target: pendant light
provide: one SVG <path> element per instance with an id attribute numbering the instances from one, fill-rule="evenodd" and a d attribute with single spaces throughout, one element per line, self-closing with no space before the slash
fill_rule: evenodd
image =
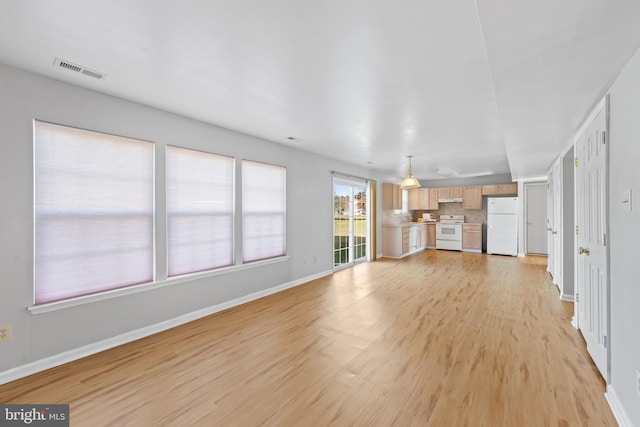
<path id="1" fill-rule="evenodd" d="M 409 159 L 409 168 L 407 176 L 402 182 L 400 186 L 402 189 L 406 189 L 417 188 L 421 186 L 419 182 L 412 174 L 412 165 L 411 160 L 413 156 L 410 155 L 406 157 Z"/>

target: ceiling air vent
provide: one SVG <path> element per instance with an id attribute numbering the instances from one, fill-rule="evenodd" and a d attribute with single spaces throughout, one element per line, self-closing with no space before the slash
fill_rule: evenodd
<path id="1" fill-rule="evenodd" d="M 103 79 L 107 76 L 104 74 L 70 62 L 59 58 L 55 58 L 53 65 L 57 67 L 63 68 L 67 70 L 79 73 L 98 79 Z"/>

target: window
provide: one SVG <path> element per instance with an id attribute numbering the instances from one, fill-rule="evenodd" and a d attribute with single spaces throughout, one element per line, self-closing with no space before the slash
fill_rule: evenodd
<path id="1" fill-rule="evenodd" d="M 285 245 L 286 241 L 285 231 L 286 225 L 285 216 L 286 212 L 285 197 L 286 171 L 284 167 L 243 160 L 242 165 L 242 193 L 243 261 L 248 262 L 285 255 L 286 251 Z"/>
<path id="2" fill-rule="evenodd" d="M 153 281 L 154 251 L 154 144 L 149 142 L 35 121 L 34 126 L 34 220 L 35 224 L 34 269 L 35 303 L 40 304 Z"/>
<path id="3" fill-rule="evenodd" d="M 233 265 L 234 158 L 170 146 L 167 149 L 167 199 L 168 277 Z"/>

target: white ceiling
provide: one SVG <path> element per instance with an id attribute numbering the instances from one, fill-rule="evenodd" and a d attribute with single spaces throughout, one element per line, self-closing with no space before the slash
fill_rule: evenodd
<path id="1" fill-rule="evenodd" d="M 640 0 L 548 0 L 526 1 L 500 0 L 321 0 L 164 0 L 0 0 L 0 62 L 291 146 L 375 168 L 392 178 L 400 179 L 407 169 L 406 155 L 413 155 L 414 176 L 423 179 L 510 173 L 515 180 L 544 175 L 555 157 L 566 147 L 584 118 L 600 99 L 640 43 Z M 108 75 L 101 81 L 52 66 L 55 56 Z"/>

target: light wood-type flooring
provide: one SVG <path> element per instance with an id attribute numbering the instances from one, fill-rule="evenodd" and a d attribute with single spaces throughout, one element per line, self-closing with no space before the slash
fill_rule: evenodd
<path id="1" fill-rule="evenodd" d="M 516 258 L 443 251 L 428 251 L 400 260 L 384 259 L 339 271 L 332 275 L 72 363 L 0 386 L 0 403 L 71 403 L 71 426 L 401 426 L 616 426 L 616 422 L 604 398 L 605 385 L 589 357 L 580 334 L 571 326 L 572 304 L 562 303 L 547 273 L 545 257 Z"/>

